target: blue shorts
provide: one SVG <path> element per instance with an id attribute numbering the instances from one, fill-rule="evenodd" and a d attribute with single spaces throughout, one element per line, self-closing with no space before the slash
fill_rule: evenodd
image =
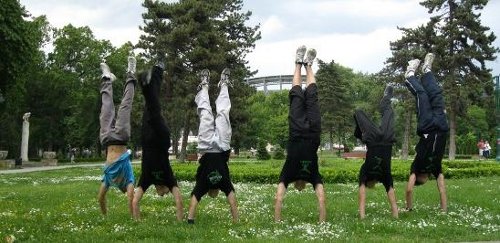
<path id="1" fill-rule="evenodd" d="M 106 188 L 112 186 L 117 188 L 124 192 L 126 191 L 129 184 L 134 184 L 135 180 L 132 167 L 130 158 L 131 150 L 128 150 L 122 154 L 116 161 L 108 165 L 105 165 L 103 168 L 104 175 L 102 180 L 105 184 Z"/>

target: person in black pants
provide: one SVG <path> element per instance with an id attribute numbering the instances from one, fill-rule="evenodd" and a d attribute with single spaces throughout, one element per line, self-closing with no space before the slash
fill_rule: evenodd
<path id="1" fill-rule="evenodd" d="M 391 99 L 393 95 L 393 87 L 387 86 L 384 92 L 384 95 L 380 103 L 380 112 L 382 116 L 381 126 L 378 126 L 371 120 L 367 116 L 362 110 L 356 110 L 354 116 L 356 126 L 354 136 L 366 144 L 367 148 L 365 163 L 361 166 L 359 176 L 359 214 L 361 219 L 365 219 L 366 187 L 373 188 L 376 182 L 382 182 L 386 190 L 390 205 L 393 218 L 398 218 L 398 213 L 391 172 L 391 164 L 392 146 L 395 141 L 394 130 L 394 113 L 391 106 Z"/>
<path id="2" fill-rule="evenodd" d="M 318 161 L 317 150 L 320 144 L 321 120 L 319 109 L 317 87 L 312 67 L 316 54 L 314 48 L 306 51 L 306 46 L 302 46 L 297 49 L 296 55 L 294 76 L 292 82 L 292 87 L 289 93 L 289 139 L 287 147 L 287 157 L 281 172 L 275 200 L 275 221 L 281 221 L 281 212 L 284 196 L 289 183 L 295 182 L 295 186 L 299 191 L 304 189 L 306 181 L 312 184 L 318 198 L 319 210 L 319 221 L 322 222 L 326 220 L 325 196 L 322 179 L 318 169 Z M 306 71 L 306 89 L 302 91 L 301 69 L 304 64 Z"/>
<path id="3" fill-rule="evenodd" d="M 136 220 L 140 219 L 140 210 L 139 203 L 144 193 L 151 185 L 155 185 L 158 195 L 162 196 L 172 191 L 176 206 L 176 216 L 177 220 L 181 221 L 183 217 L 183 210 L 182 197 L 175 177 L 172 170 L 169 159 L 170 136 L 170 132 L 161 114 L 161 109 L 159 101 L 159 97 L 161 86 L 163 79 L 163 62 L 159 62 L 150 70 L 140 74 L 139 79 L 145 100 L 145 106 L 143 114 L 142 127 L 142 136 L 141 140 L 143 150 L 142 154 L 141 173 L 135 193 L 133 203 L 133 213 Z"/>
<path id="4" fill-rule="evenodd" d="M 405 83 L 408 89 L 416 97 L 417 115 L 418 122 L 417 127 L 417 135 L 421 138 L 416 146 L 416 155 L 412 164 L 406 191 L 406 206 L 407 210 L 411 211 L 413 207 L 412 201 L 414 185 L 421 185 L 425 183 L 431 174 L 435 176 L 440 197 L 440 207 L 443 212 L 447 212 L 447 201 L 444 177 L 441 164 L 445 149 L 447 135 L 449 128 L 446 117 L 444 101 L 442 93 L 442 89 L 438 84 L 436 79 L 431 71 L 432 64 L 434 57 L 433 53 L 428 53 L 425 58 L 422 68 L 423 75 L 420 80 L 414 75 L 421 61 L 416 59 L 410 61 L 405 75 L 407 79 Z"/>

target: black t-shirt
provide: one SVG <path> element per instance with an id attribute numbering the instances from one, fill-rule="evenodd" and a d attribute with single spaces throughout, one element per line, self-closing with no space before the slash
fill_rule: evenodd
<path id="1" fill-rule="evenodd" d="M 155 149 L 146 147 L 143 148 L 141 169 L 141 174 L 138 182 L 138 186 L 139 186 L 145 191 L 152 185 L 163 185 L 167 186 L 171 191 L 174 186 L 177 186 L 177 181 L 173 173 L 169 160 L 169 154 L 167 149 Z"/>
<path id="2" fill-rule="evenodd" d="M 191 194 L 195 196 L 198 201 L 211 189 L 219 189 L 224 192 L 226 196 L 232 191 L 234 191 L 234 188 L 231 182 L 229 170 L 228 165 L 230 150 L 226 151 L 217 153 L 206 153 L 200 158 L 199 162 L 199 166 L 197 170 L 196 177 L 196 183 L 194 188 Z"/>
<path id="3" fill-rule="evenodd" d="M 360 169 L 359 180 L 359 184 L 366 183 L 366 182 L 375 180 L 381 182 L 384 186 L 387 192 L 393 185 L 393 181 L 391 173 L 391 165 L 392 145 L 379 145 L 377 146 L 369 146 L 367 151 L 366 158 L 364 163 Z"/>
<path id="4" fill-rule="evenodd" d="M 319 172 L 317 151 L 319 144 L 316 140 L 302 139 L 294 139 L 289 141 L 287 148 L 287 157 L 280 175 L 280 182 L 283 182 L 287 188 L 289 183 L 299 180 L 303 180 L 312 184 L 315 189 L 317 184 L 323 184 L 321 176 Z"/>
<path id="5" fill-rule="evenodd" d="M 411 173 L 429 173 L 433 175 L 437 178 L 442 172 L 442 160 L 445 150 L 446 141 L 447 137 L 447 132 L 432 132 L 426 136 L 422 135 L 416 147 L 416 155 L 414 160 L 411 166 Z"/>

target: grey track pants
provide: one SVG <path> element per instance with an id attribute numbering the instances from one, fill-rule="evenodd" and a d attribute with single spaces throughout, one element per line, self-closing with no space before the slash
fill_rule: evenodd
<path id="1" fill-rule="evenodd" d="M 100 141 L 102 145 L 115 144 L 126 145 L 130 137 L 131 132 L 130 117 L 135 90 L 135 77 L 131 75 L 128 75 L 120 105 L 116 117 L 115 116 L 115 109 L 113 101 L 113 90 L 112 83 L 108 80 L 102 80 L 101 89 L 101 97 L 102 103 L 100 117 Z"/>

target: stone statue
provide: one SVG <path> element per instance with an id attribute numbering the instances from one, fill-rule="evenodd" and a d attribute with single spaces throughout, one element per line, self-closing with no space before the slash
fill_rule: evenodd
<path id="1" fill-rule="evenodd" d="M 29 161 L 28 160 L 28 150 L 29 130 L 29 122 L 28 120 L 31 114 L 32 113 L 28 112 L 23 115 L 22 138 L 21 147 L 21 158 L 23 162 Z"/>

